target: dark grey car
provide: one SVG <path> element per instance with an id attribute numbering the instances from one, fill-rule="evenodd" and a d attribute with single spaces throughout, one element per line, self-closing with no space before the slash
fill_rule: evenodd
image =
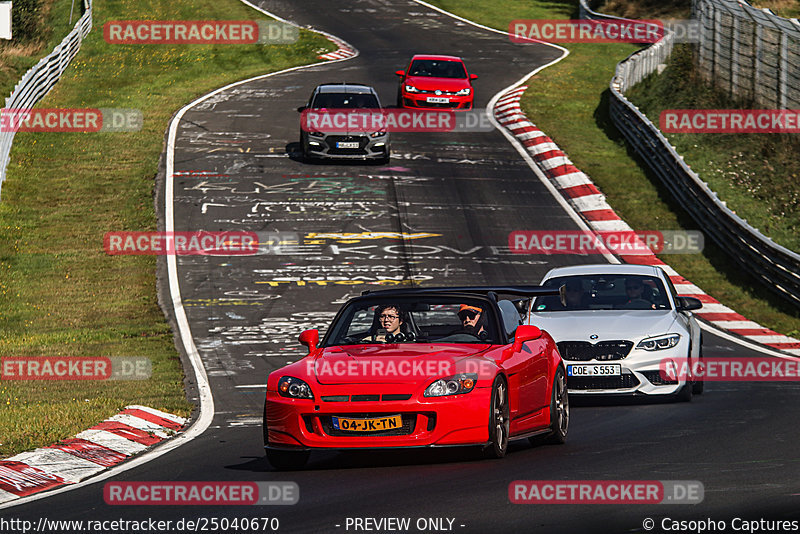
<path id="1" fill-rule="evenodd" d="M 382 110 L 377 93 L 372 87 L 360 84 L 344 83 L 332 83 L 316 86 L 307 104 L 297 109 L 304 114 L 301 124 L 300 142 L 305 159 L 324 158 L 374 160 L 388 163 L 390 155 L 389 135 L 385 128 L 363 128 L 359 127 L 330 130 L 312 128 L 305 119 L 309 113 L 321 110 L 331 110 L 346 114 L 349 111 L 370 113 L 373 109 L 376 114 L 380 114 Z"/>

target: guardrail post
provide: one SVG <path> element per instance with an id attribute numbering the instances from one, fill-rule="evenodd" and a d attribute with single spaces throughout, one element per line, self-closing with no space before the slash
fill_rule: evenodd
<path id="1" fill-rule="evenodd" d="M 788 50 L 789 44 L 789 38 L 786 32 L 781 29 L 779 69 L 779 105 L 780 109 L 787 109 L 787 100 L 789 73 Z"/>

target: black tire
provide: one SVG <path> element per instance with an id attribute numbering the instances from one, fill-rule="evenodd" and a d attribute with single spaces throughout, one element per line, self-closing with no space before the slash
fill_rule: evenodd
<path id="1" fill-rule="evenodd" d="M 265 399 L 264 404 L 264 417 L 261 421 L 261 429 L 264 433 L 264 445 L 265 447 L 269 445 L 269 432 L 267 429 L 267 402 Z"/>
<path id="2" fill-rule="evenodd" d="M 506 382 L 501 375 L 495 378 L 492 388 L 490 403 L 489 437 L 490 443 L 485 452 L 488 458 L 502 458 L 506 455 L 509 441 L 510 421 L 510 412 L 508 400 L 508 390 Z"/>
<path id="3" fill-rule="evenodd" d="M 704 389 L 704 379 L 699 379 L 701 380 L 697 380 L 693 383 L 692 390 L 693 395 L 699 395 L 703 393 Z M 702 363 L 703 359 L 702 336 L 701 334 L 700 339 L 700 346 L 699 351 L 698 364 Z"/>
<path id="4" fill-rule="evenodd" d="M 690 402 L 692 398 L 696 384 L 694 380 L 690 381 L 687 376 L 687 381 L 685 385 L 677 392 L 673 395 L 674 399 L 678 402 Z M 691 356 L 692 350 L 691 343 L 690 345 L 687 357 L 688 368 L 692 370 L 693 364 Z"/>
<path id="5" fill-rule="evenodd" d="M 553 383 L 550 407 L 551 433 L 546 439 L 546 443 L 559 444 L 564 444 L 567 436 L 569 423 L 569 402 L 566 381 L 563 370 L 560 366 L 556 372 Z"/>
<path id="6" fill-rule="evenodd" d="M 307 462 L 310 455 L 309 451 L 276 450 L 267 448 L 266 453 L 267 459 L 274 468 L 278 470 L 294 470 L 302 468 Z M 269 447 L 267 422 L 266 415 L 266 401 L 265 403 L 263 421 L 262 425 L 263 433 L 263 438 L 265 447 Z"/>
<path id="7" fill-rule="evenodd" d="M 675 401 L 680 402 L 689 402 L 692 400 L 693 392 L 693 386 L 691 382 L 687 382 L 679 391 L 673 394 Z"/>

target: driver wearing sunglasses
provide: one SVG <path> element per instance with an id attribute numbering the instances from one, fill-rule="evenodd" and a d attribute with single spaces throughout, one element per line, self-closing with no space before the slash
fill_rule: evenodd
<path id="1" fill-rule="evenodd" d="M 473 335 L 478 336 L 485 331 L 484 322 L 482 316 L 482 308 L 466 304 L 461 304 L 458 314 L 465 332 Z"/>

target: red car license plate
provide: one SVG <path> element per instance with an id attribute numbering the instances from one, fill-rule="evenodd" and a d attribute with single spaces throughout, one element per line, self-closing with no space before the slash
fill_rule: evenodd
<path id="1" fill-rule="evenodd" d="M 402 427 L 402 418 L 399 414 L 394 416 L 374 418 L 349 418 L 333 416 L 332 421 L 333 427 L 339 430 L 357 432 L 370 432 L 396 429 Z"/>

